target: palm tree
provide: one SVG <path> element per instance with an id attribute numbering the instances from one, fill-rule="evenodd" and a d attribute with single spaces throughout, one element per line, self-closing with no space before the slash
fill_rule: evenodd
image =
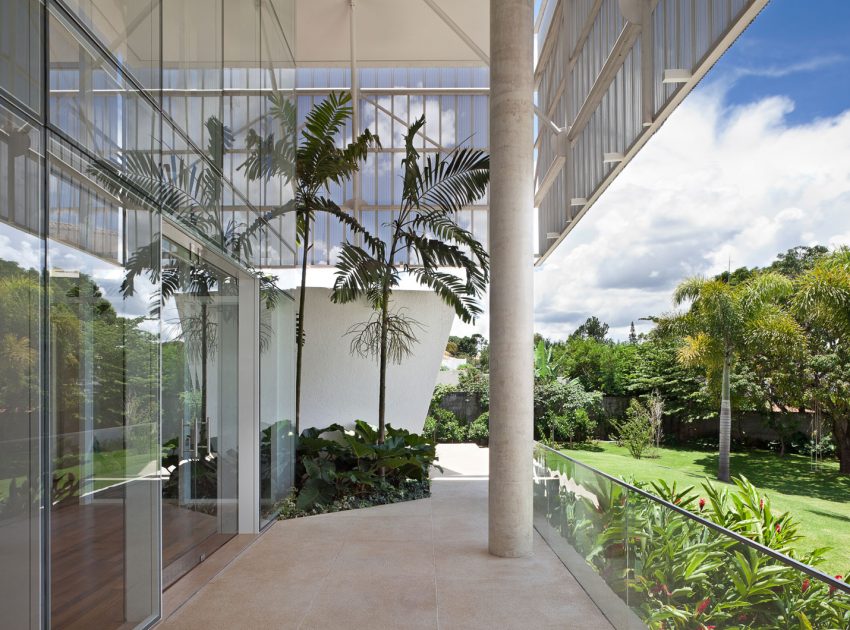
<path id="1" fill-rule="evenodd" d="M 731 411 L 730 378 L 736 353 L 746 352 L 749 343 L 802 343 L 801 329 L 781 304 L 792 292 L 792 281 L 779 274 L 767 271 L 738 284 L 733 284 L 722 279 L 690 278 L 681 283 L 674 292 L 673 301 L 677 307 L 689 301 L 689 311 L 662 320 L 661 325 L 685 333 L 684 344 L 680 350 L 680 360 L 687 365 L 699 365 L 706 369 L 709 377 L 721 376 L 721 401 L 719 435 L 719 458 L 718 479 L 727 483 L 730 479 L 729 460 L 731 433 Z"/>
<path id="2" fill-rule="evenodd" d="M 371 319 L 353 328 L 352 350 L 378 359 L 379 369 L 378 442 L 383 443 L 385 435 L 386 375 L 388 359 L 399 363 L 417 341 L 415 331 L 420 324 L 400 310 L 393 310 L 391 303 L 392 291 L 399 283 L 403 272 L 438 294 L 463 322 L 473 322 L 481 311 L 478 300 L 486 288 L 489 278 L 489 258 L 483 247 L 472 234 L 455 223 L 456 212 L 485 195 L 489 181 L 489 157 L 481 151 L 460 147 L 445 155 L 421 156 L 414 146 L 414 138 L 426 122 L 423 115 L 410 126 L 405 137 L 405 156 L 402 161 L 402 200 L 398 216 L 388 224 L 389 237 L 387 242 L 368 236 L 364 237 L 362 246 L 344 242 L 340 253 L 332 296 L 333 302 L 346 303 L 365 297 L 375 312 Z M 463 277 L 450 273 L 447 268 L 460 269 Z"/>
<path id="3" fill-rule="evenodd" d="M 811 365 L 814 376 L 815 403 L 827 411 L 832 421 L 832 428 L 838 451 L 841 473 L 850 475 L 850 248 L 844 247 L 819 260 L 813 268 L 803 273 L 797 280 L 793 306 L 807 331 L 812 351 Z"/>
<path id="4" fill-rule="evenodd" d="M 300 433 L 302 362 L 305 338 L 304 331 L 306 279 L 312 225 L 318 212 L 325 212 L 334 216 L 347 227 L 352 235 L 365 232 L 357 219 L 325 196 L 331 184 L 342 185 L 354 174 L 365 159 L 369 148 L 381 145 L 378 137 L 366 130 L 345 147 L 338 146 L 338 137 L 352 116 L 351 95 L 347 92 L 331 94 L 311 110 L 306 119 L 300 143 L 295 145 L 294 107 L 283 95 L 271 95 L 271 117 L 277 120 L 281 130 L 280 138 L 273 133 L 263 137 L 252 129 L 247 136 L 249 155 L 239 169 L 244 168 L 248 180 L 283 178 L 285 182 L 294 181 L 294 201 L 267 212 L 245 230 L 248 237 L 282 214 L 296 212 L 296 234 L 301 247 L 301 275 L 298 311 L 296 323 L 296 394 L 295 435 Z"/>

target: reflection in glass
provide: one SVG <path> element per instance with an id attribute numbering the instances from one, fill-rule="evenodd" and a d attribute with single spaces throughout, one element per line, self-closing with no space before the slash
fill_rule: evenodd
<path id="1" fill-rule="evenodd" d="M 41 101 L 43 76 L 41 27 L 42 19 L 42 3 L 38 0 L 4 0 L 0 5 L 0 89 L 7 91 L 35 112 L 41 112 Z"/>
<path id="2" fill-rule="evenodd" d="M 158 469 L 159 372 L 158 367 L 158 311 L 150 309 L 157 295 L 152 279 L 158 273 L 158 215 L 154 209 L 126 192 L 120 199 L 95 182 L 111 178 L 72 148 L 51 137 L 49 152 L 48 296 L 50 336 L 51 572 L 51 625 L 55 628 L 113 628 L 144 623 L 159 612 L 159 589 L 157 529 L 159 480 Z M 127 273 L 132 259 L 136 274 Z"/>
<path id="3" fill-rule="evenodd" d="M 236 278 L 165 238 L 162 256 L 162 427 L 163 581 L 165 588 L 237 533 L 237 504 L 238 362 L 233 359 L 238 356 L 238 286 Z"/>
<path id="4" fill-rule="evenodd" d="M 153 91 L 158 90 L 160 82 L 160 19 L 159 10 L 160 0 L 64 0 L 69 8 L 76 13 L 82 22 L 103 42 L 108 42 L 110 50 L 126 70 L 132 73 L 136 79 L 145 89 Z"/>
<path id="5" fill-rule="evenodd" d="M 272 303 L 262 299 L 260 306 L 260 521 L 261 527 L 276 517 L 275 507 L 289 492 L 293 485 L 295 440 L 293 424 L 294 412 L 294 399 L 293 395 L 295 342 L 295 303 L 291 298 L 282 295 Z"/>
<path id="6" fill-rule="evenodd" d="M 39 508 L 41 500 L 40 475 L 40 398 L 42 273 L 44 245 L 41 239 L 42 189 L 42 158 L 39 132 L 0 106 L 0 568 L 0 606 L 4 628 L 39 628 L 40 539 Z"/>
<path id="7" fill-rule="evenodd" d="M 58 9 L 50 8 L 50 46 L 50 122 L 81 146 L 108 160 L 122 173 L 134 173 L 139 161 L 150 160 L 159 147 L 159 132 L 158 117 L 153 107 L 85 38 L 78 34 Z"/>

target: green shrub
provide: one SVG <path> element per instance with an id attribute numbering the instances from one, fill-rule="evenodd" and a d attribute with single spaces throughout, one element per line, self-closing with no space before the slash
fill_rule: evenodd
<path id="1" fill-rule="evenodd" d="M 383 484 L 371 492 L 362 496 L 345 496 L 328 503 L 317 503 L 305 508 L 299 508 L 297 501 L 298 495 L 297 490 L 293 488 L 291 493 L 276 506 L 281 519 L 288 519 L 347 510 L 364 508 L 430 497 L 430 480 L 407 480 L 397 487 L 389 484 Z"/>
<path id="2" fill-rule="evenodd" d="M 424 431 L 425 435 L 432 439 L 437 443 L 461 443 L 466 441 L 468 437 L 468 425 L 459 419 L 450 411 L 438 407 L 432 410 L 431 415 L 426 419 Z"/>
<path id="3" fill-rule="evenodd" d="M 535 384 L 534 395 L 535 420 L 539 439 L 554 445 L 563 440 L 571 442 L 575 440 L 582 442 L 592 437 L 596 424 L 594 416 L 600 412 L 602 396 L 602 392 L 586 391 L 577 378 L 565 380 L 539 381 Z"/>
<path id="4" fill-rule="evenodd" d="M 489 442 L 489 412 L 485 412 L 473 421 L 468 430 L 468 439 L 475 442 L 480 445 L 487 445 Z"/>
<path id="5" fill-rule="evenodd" d="M 296 508 L 303 511 L 344 499 L 364 497 L 379 491 L 384 492 L 389 487 L 400 487 L 409 480 L 428 481 L 430 467 L 436 459 L 435 445 L 426 437 L 387 425 L 385 442 L 379 445 L 377 431 L 365 422 L 357 420 L 353 431 L 346 431 L 341 425 L 333 424 L 323 429 L 311 428 L 303 431 L 298 443 L 298 461 L 296 467 L 296 478 L 298 485 Z"/>
<path id="6" fill-rule="evenodd" d="M 618 430 L 619 441 L 626 446 L 633 457 L 639 460 L 653 443 L 654 432 L 649 413 L 645 407 L 637 400 L 633 398 L 626 412 L 626 420 L 615 424 Z"/>

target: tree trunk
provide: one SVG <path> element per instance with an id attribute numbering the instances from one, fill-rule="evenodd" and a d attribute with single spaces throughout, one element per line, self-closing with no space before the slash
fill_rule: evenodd
<path id="1" fill-rule="evenodd" d="M 381 331 L 379 367 L 380 372 L 379 381 L 378 440 L 378 444 L 383 444 L 385 440 L 385 417 L 386 395 L 387 350 L 388 332 L 388 292 L 385 288 L 383 295 L 381 318 Z"/>
<path id="2" fill-rule="evenodd" d="M 850 475 L 850 417 L 837 417 L 833 419 L 833 432 L 836 442 L 836 447 L 840 462 L 839 469 L 840 473 Z"/>
<path id="3" fill-rule="evenodd" d="M 731 428 L 730 372 L 731 370 L 731 353 L 728 349 L 724 354 L 720 419 L 719 432 L 719 457 L 718 480 L 725 482 L 730 482 L 729 458 L 730 452 Z"/>
<path id="4" fill-rule="evenodd" d="M 296 326 L 297 345 L 296 360 L 295 415 L 295 424 L 294 429 L 296 440 L 300 434 L 301 400 L 302 360 L 304 340 L 304 322 L 306 287 L 306 279 L 309 245 L 309 234 L 310 228 L 309 217 L 305 217 L 305 224 L 303 242 L 303 250 L 299 304 Z"/>

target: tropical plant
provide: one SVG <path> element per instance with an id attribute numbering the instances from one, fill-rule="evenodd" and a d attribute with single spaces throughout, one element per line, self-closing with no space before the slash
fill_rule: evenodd
<path id="1" fill-rule="evenodd" d="M 484 248 L 470 232 L 460 227 L 456 221 L 456 213 L 482 197 L 486 192 L 489 179 L 489 158 L 483 151 L 459 147 L 445 155 L 441 154 L 421 156 L 415 147 L 415 139 L 426 121 L 423 115 L 410 126 L 405 137 L 405 153 L 401 163 L 403 175 L 400 208 L 395 218 L 385 226 L 390 234 L 386 241 L 364 236 L 363 245 L 347 242 L 342 244 L 332 294 L 333 302 L 344 303 L 366 298 L 375 313 L 370 319 L 352 328 L 352 351 L 377 359 L 379 370 L 378 417 L 378 442 L 385 440 L 386 378 L 389 360 L 400 363 L 417 342 L 416 331 L 421 325 L 401 309 L 394 309 L 391 302 L 394 288 L 398 286 L 403 271 L 420 284 L 436 292 L 463 322 L 471 323 L 482 312 L 477 300 L 486 288 L 489 277 L 489 258 Z M 461 270 L 462 278 L 446 269 Z"/>
<path id="2" fill-rule="evenodd" d="M 396 429 L 388 425 L 386 441 L 379 444 L 376 430 L 359 419 L 352 431 L 346 431 L 341 425 L 333 424 L 324 428 L 309 428 L 303 432 L 298 442 L 299 459 L 296 471 L 299 487 L 296 505 L 300 509 L 306 509 L 318 504 L 327 504 L 345 497 L 368 495 L 376 489 L 388 485 L 399 487 L 408 480 L 424 481 L 428 479 L 430 467 L 436 459 L 436 451 L 432 442 L 426 438 L 403 429 Z"/>
<path id="3" fill-rule="evenodd" d="M 545 340 L 540 339 L 534 349 L 534 374 L 535 378 L 543 381 L 550 381 L 556 379 L 560 373 L 560 363 L 553 354 L 553 346 L 547 345 Z"/>
<path id="4" fill-rule="evenodd" d="M 718 479 L 728 482 L 730 478 L 729 461 L 731 426 L 730 378 L 736 353 L 746 352 L 748 344 L 756 340 L 780 344 L 803 344 L 802 331 L 793 318 L 780 304 L 792 294 L 792 282 L 774 271 L 758 274 L 738 284 L 717 279 L 709 280 L 697 277 L 686 280 L 675 289 L 673 299 L 677 307 L 689 302 L 689 308 L 685 313 L 660 320 L 662 325 L 680 329 L 685 335 L 685 343 L 680 352 L 680 359 L 686 364 L 703 366 L 711 380 L 720 377 L 721 401 L 719 435 L 719 460 Z"/>
<path id="5" fill-rule="evenodd" d="M 289 100 L 277 93 L 270 96 L 272 118 L 278 121 L 281 131 L 279 135 L 273 133 L 263 136 L 251 129 L 247 137 L 248 156 L 239 168 L 244 170 L 248 180 L 269 179 L 281 176 L 287 183 L 292 177 L 294 163 L 294 197 L 292 201 L 265 214 L 247 229 L 250 234 L 266 226 L 272 220 L 287 213 L 295 212 L 297 237 L 301 248 L 301 268 L 300 291 L 296 327 L 296 394 L 295 431 L 297 436 L 300 430 L 302 365 L 305 337 L 304 333 L 307 267 L 311 248 L 311 229 L 317 213 L 322 212 L 332 215 L 347 228 L 351 237 L 359 234 L 364 238 L 371 239 L 355 217 L 327 197 L 330 184 L 343 185 L 357 171 L 366 158 L 369 148 L 381 145 L 378 138 L 367 129 L 346 146 L 340 148 L 338 139 L 352 115 L 351 94 L 331 92 L 325 100 L 315 105 L 306 117 L 301 141 L 295 147 L 295 127 L 294 108 Z"/>
<path id="6" fill-rule="evenodd" d="M 761 495 L 746 478 L 734 478 L 734 489 L 703 483 L 701 497 L 693 487 L 679 488 L 662 480 L 641 487 L 662 498 L 677 509 L 626 489 L 586 470 L 558 455 L 539 448 L 536 453 L 537 464 L 547 470 L 535 483 L 535 508 L 543 513 L 552 526 L 632 608 L 646 625 L 654 630 L 704 630 L 708 628 L 767 629 L 850 628 L 850 597 L 835 585 L 801 571 L 702 523 L 683 511 L 688 511 L 810 566 L 818 567 L 823 549 L 796 557 L 792 544 L 801 537 L 801 527 L 791 515 L 772 510 L 769 497 Z"/>

